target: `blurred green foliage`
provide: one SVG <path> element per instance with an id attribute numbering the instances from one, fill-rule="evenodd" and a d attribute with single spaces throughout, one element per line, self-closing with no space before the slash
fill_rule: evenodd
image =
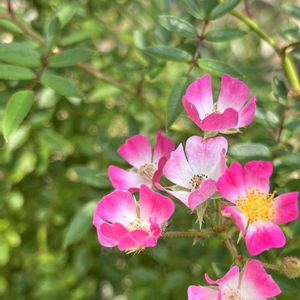
<path id="1" fill-rule="evenodd" d="M 216 94 L 219 88 L 219 75 L 226 72 L 242 78 L 257 96 L 258 110 L 253 124 L 230 138 L 229 162 L 236 160 L 243 162 L 252 159 L 274 160 L 275 170 L 271 185 L 279 192 L 300 191 L 300 104 L 285 75 L 280 56 L 264 41 L 230 11 L 234 7 L 255 22 L 273 37 L 280 47 L 286 46 L 296 63 L 300 56 L 299 8 L 291 1 L 236 1 L 228 0 L 221 4 L 214 0 L 130 0 L 80 0 L 24 1 L 11 1 L 14 14 L 8 12 L 4 0 L 0 9 L 0 117 L 3 121 L 2 131 L 8 142 L 1 136 L 0 163 L 0 183 L 1 191 L 0 214 L 0 298 L 17 300 L 28 299 L 43 299 L 47 300 L 124 299 L 185 299 L 188 285 L 204 283 L 203 274 L 207 272 L 216 277 L 224 273 L 232 263 L 218 237 L 202 239 L 193 246 L 190 239 L 161 239 L 158 246 L 136 255 L 125 255 L 117 250 L 100 247 L 91 222 L 93 210 L 98 200 L 112 189 L 108 181 L 106 171 L 110 163 L 126 167 L 115 151 L 130 134 L 143 133 L 154 139 L 158 129 L 168 128 L 168 134 L 178 144 L 199 131 L 182 111 L 181 98 L 188 81 L 209 71 L 213 74 Z M 289 242 L 285 248 L 271 251 L 259 256 L 264 261 L 273 262 L 287 255 L 299 255 L 300 239 L 300 220 L 284 227 Z M 171 231 L 197 228 L 196 217 L 177 202 L 175 214 L 168 227 Z M 273 276 L 283 289 L 283 294 L 276 299 L 296 299 L 300 291 L 300 280 L 291 280 L 273 271 Z M 238 246 L 241 253 L 248 255 L 242 241 Z M 199 45 L 199 38 L 205 21 L 207 26 Z M 201 58 L 197 61 L 193 60 L 197 48 Z M 33 102 L 27 89 L 34 91 Z"/>

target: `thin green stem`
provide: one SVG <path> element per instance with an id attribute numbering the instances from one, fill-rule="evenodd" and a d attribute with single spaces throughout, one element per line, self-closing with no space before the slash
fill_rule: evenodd
<path id="1" fill-rule="evenodd" d="M 133 89 L 132 89 L 127 85 L 119 81 L 118 81 L 96 69 L 92 66 L 86 63 L 79 63 L 77 66 L 82 70 L 94 77 L 105 82 L 117 87 L 121 90 L 125 91 L 128 94 L 136 97 L 142 100 L 144 105 L 160 122 L 162 124 L 164 123 L 164 119 L 161 115 L 152 104 L 148 102 L 146 98 L 140 93 L 138 93 Z"/>
<path id="2" fill-rule="evenodd" d="M 297 70 L 294 64 L 292 59 L 290 58 L 286 52 L 286 47 L 282 49 L 275 41 L 273 38 L 264 31 L 252 20 L 238 11 L 233 9 L 230 14 L 235 17 L 241 21 L 266 42 L 271 46 L 281 59 L 282 65 L 292 88 L 293 88 L 298 95 L 300 95 L 300 84 L 299 75 Z"/>
<path id="3" fill-rule="evenodd" d="M 227 238 L 224 240 L 224 244 L 230 255 L 232 259 L 232 261 L 236 261 L 237 257 L 239 256 L 238 251 L 235 245 L 233 240 L 231 238 Z"/>
<path id="4" fill-rule="evenodd" d="M 270 45 L 275 51 L 275 52 L 279 54 L 281 53 L 281 49 L 276 43 L 274 39 L 260 28 L 253 20 L 236 10 L 232 10 L 231 12 L 231 16 L 232 15 L 241 21 L 246 25 L 247 25 L 249 29 L 250 29 L 254 32 Z"/>

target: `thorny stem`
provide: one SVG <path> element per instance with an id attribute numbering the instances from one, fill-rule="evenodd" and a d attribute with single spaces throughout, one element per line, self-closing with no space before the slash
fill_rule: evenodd
<path id="1" fill-rule="evenodd" d="M 217 233 L 219 233 L 225 230 L 226 229 L 218 229 L 209 228 L 205 229 L 197 230 L 177 231 L 170 231 L 163 233 L 162 237 L 180 237 L 197 238 L 214 235 Z"/>
<path id="2" fill-rule="evenodd" d="M 271 270 L 279 271 L 280 272 L 279 266 L 277 265 L 263 262 L 264 267 Z"/>

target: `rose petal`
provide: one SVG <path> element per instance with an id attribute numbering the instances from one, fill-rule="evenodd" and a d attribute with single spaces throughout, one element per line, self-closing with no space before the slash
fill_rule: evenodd
<path id="1" fill-rule="evenodd" d="M 142 135 L 136 135 L 127 139 L 125 143 L 117 150 L 118 154 L 123 158 L 130 164 L 135 167 L 138 168 L 145 164 L 150 164 L 152 159 L 152 151 L 151 146 L 147 137 Z"/>
<path id="2" fill-rule="evenodd" d="M 275 213 L 274 222 L 279 224 L 283 224 L 291 222 L 297 219 L 298 215 L 298 192 L 288 192 L 290 193 L 285 193 L 281 195 L 280 195 L 274 199 L 274 205 Z"/>
<path id="3" fill-rule="evenodd" d="M 203 119 L 200 125 L 200 128 L 204 131 L 216 132 L 217 131 L 225 131 L 234 128 L 236 128 L 238 123 L 238 112 L 235 110 L 231 108 L 227 108 L 224 112 L 220 113 L 212 113 Z"/>
<path id="4" fill-rule="evenodd" d="M 278 225 L 274 223 L 258 221 L 252 224 L 249 224 L 245 239 L 247 248 L 251 256 L 255 256 L 267 250 L 274 248 L 280 248 L 284 246 L 286 242 L 285 236 L 282 231 Z"/>
<path id="5" fill-rule="evenodd" d="M 139 204 L 140 208 L 140 215 L 141 219 L 146 221 L 146 222 L 159 224 L 159 225 L 165 222 L 170 218 L 173 213 L 175 208 L 173 203 L 171 199 L 158 193 L 154 192 L 148 187 L 146 185 L 142 185 L 140 191 L 140 200 Z"/>
<path id="6" fill-rule="evenodd" d="M 229 108 L 233 108 L 237 111 L 239 111 L 242 107 L 246 101 L 249 95 L 249 90 L 245 83 L 241 81 L 238 79 L 232 77 L 227 74 L 222 75 L 221 83 L 221 87 L 219 96 L 218 101 L 218 110 L 222 112 L 226 109 Z"/>
<path id="7" fill-rule="evenodd" d="M 280 287 L 276 284 L 272 278 L 265 270 L 261 262 L 257 260 L 250 260 L 246 266 L 244 270 L 243 277 L 241 283 L 241 290 L 244 295 L 252 299 L 268 299 L 276 296 L 281 293 Z"/>

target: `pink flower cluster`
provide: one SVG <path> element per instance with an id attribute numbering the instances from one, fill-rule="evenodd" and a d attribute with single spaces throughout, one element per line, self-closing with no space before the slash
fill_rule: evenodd
<path id="1" fill-rule="evenodd" d="M 272 173 L 272 162 L 251 161 L 242 166 L 236 161 L 228 168 L 226 162 L 228 144 L 227 139 L 221 136 L 206 139 L 199 136 L 193 136 L 187 139 L 185 147 L 181 144 L 175 149 L 174 143 L 159 131 L 153 152 L 147 136 L 136 135 L 128 139 L 118 150 L 119 155 L 131 165 L 131 170 L 124 170 L 116 166 L 109 166 L 108 171 L 109 177 L 115 191 L 105 196 L 99 202 L 94 214 L 93 223 L 96 228 L 100 244 L 106 247 L 118 247 L 121 251 L 132 252 L 139 251 L 147 247 L 154 247 L 167 226 L 167 222 L 174 212 L 174 204 L 171 199 L 152 190 L 156 188 L 178 199 L 190 210 L 204 213 L 208 199 L 218 195 L 224 197 L 221 212 L 224 217 L 231 217 L 241 232 L 250 255 L 255 256 L 269 249 L 283 247 L 287 241 L 279 225 L 292 222 L 298 217 L 298 193 L 292 192 L 276 196 L 274 192 L 270 192 L 270 177 Z M 188 88 L 183 98 L 183 105 L 188 115 L 202 131 L 217 132 L 233 132 L 242 127 L 249 125 L 253 120 L 256 108 L 255 95 L 248 101 L 249 89 L 243 82 L 228 75 L 223 75 L 219 97 L 217 103 L 213 104 L 211 81 L 210 75 L 205 75 L 192 83 Z M 221 299 L 266 299 L 280 294 L 280 289 L 264 269 L 262 264 L 257 260 L 250 260 L 241 272 L 237 266 L 232 267 L 224 277 L 216 281 L 211 280 L 206 274 L 206 280 L 213 287 L 190 286 L 188 290 L 188 300 Z M 167 186 L 160 180 L 162 176 L 171 183 Z M 139 192 L 139 200 L 134 197 L 133 192 Z"/>

